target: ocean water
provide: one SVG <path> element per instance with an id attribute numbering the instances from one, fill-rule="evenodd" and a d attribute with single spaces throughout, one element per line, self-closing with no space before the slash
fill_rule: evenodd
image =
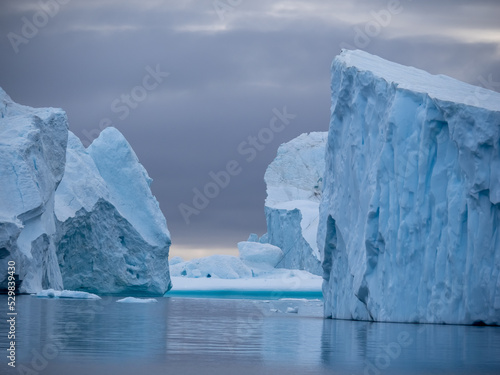
<path id="1" fill-rule="evenodd" d="M 500 374 L 500 328 L 463 326 L 375 323 L 322 319 L 322 301 L 318 299 L 289 299 L 279 300 L 163 297 L 153 304 L 118 304 L 115 297 L 105 297 L 101 300 L 42 299 L 32 296 L 17 296 L 16 349 L 16 369 L 7 366 L 7 297 L 0 296 L 0 374 L 98 375 L 103 374 L 143 375 L 156 374 L 434 374 Z M 286 312 L 289 307 L 298 313 Z"/>

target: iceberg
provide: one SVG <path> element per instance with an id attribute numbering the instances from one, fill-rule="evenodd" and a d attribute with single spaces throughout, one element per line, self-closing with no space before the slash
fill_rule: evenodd
<path id="1" fill-rule="evenodd" d="M 163 295 L 171 286 L 168 263 L 170 235 L 157 201 L 150 191 L 151 180 L 128 143 L 118 130 L 111 128 L 105 129 L 89 148 L 85 149 L 77 137 L 69 131 L 66 114 L 60 109 L 49 108 L 35 109 L 14 103 L 4 91 L 0 88 L 0 267 L 5 271 L 0 274 L 0 289 L 6 290 L 9 265 L 15 262 L 16 282 L 21 293 L 35 293 L 51 289 L 60 291 L 65 287 L 79 292 L 143 294 Z"/>
<path id="2" fill-rule="evenodd" d="M 185 260 L 181 257 L 179 256 L 175 256 L 169 259 L 169 261 L 170 267 L 176 264 L 183 263 L 184 261 Z"/>
<path id="3" fill-rule="evenodd" d="M 324 272 L 325 316 L 334 318 L 379 321 L 463 324 L 483 323 L 500 324 L 500 94 L 464 83 L 442 75 L 436 75 L 390 62 L 364 52 L 344 50 L 332 63 L 332 108 L 326 155 L 326 169 L 320 211 L 318 238 Z"/>
<path id="4" fill-rule="evenodd" d="M 62 290 L 46 289 L 48 290 L 43 290 L 37 293 L 36 296 L 42 298 L 54 298 L 77 299 L 90 299 L 97 300 L 102 298 L 94 294 L 80 291 L 66 290 Z"/>
<path id="5" fill-rule="evenodd" d="M 269 244 L 250 241 L 243 241 L 238 243 L 239 257 L 244 263 L 251 267 L 260 268 L 269 268 L 271 269 L 276 267 L 284 257 L 284 253 L 279 247 Z"/>
<path id="6" fill-rule="evenodd" d="M 105 294 L 122 294 L 163 295 L 171 286 L 169 274 L 168 253 L 171 241 L 165 218 L 161 212 L 157 201 L 150 191 L 151 180 L 127 141 L 117 129 L 111 127 L 104 129 L 100 135 L 86 150 L 77 137 L 70 132 L 67 153 L 66 171 L 55 195 L 55 211 L 58 229 L 57 254 L 63 281 L 65 288 Z"/>
<path id="7" fill-rule="evenodd" d="M 142 304 L 155 303 L 159 302 L 156 299 L 152 298 L 141 298 L 129 297 L 125 297 L 127 298 L 120 299 L 115 302 L 122 303 L 137 303 Z"/>
<path id="8" fill-rule="evenodd" d="M 264 278 L 293 278 L 303 274 L 317 277 L 306 271 L 282 269 L 274 267 L 282 260 L 284 253 L 277 247 L 269 244 L 249 241 L 243 241 L 238 243 L 239 257 L 228 255 L 215 255 L 184 261 L 179 257 L 173 257 L 170 262 L 170 270 L 171 276 L 179 278 L 184 277 L 188 278 L 223 279 L 241 279 Z"/>
<path id="9" fill-rule="evenodd" d="M 247 278 L 252 278 L 252 270 L 237 257 L 228 255 L 214 255 L 205 257 L 193 259 L 188 261 L 176 263 L 170 266 L 170 274 L 177 277 L 200 278 L 234 279 Z"/>
<path id="10" fill-rule="evenodd" d="M 165 296 L 197 296 L 202 295 L 243 297 L 252 295 L 258 298 L 267 295 L 274 299 L 285 296 L 305 296 L 317 298 L 321 293 L 322 277 L 303 270 L 294 270 L 274 267 L 283 258 L 283 252 L 277 247 L 269 244 L 251 241 L 238 242 L 239 257 L 227 255 L 216 255 L 184 261 L 179 257 L 173 257 L 170 262 L 170 270 L 173 286 L 172 290 L 168 292 Z"/>
<path id="11" fill-rule="evenodd" d="M 277 266 L 285 268 L 306 270 L 318 275 L 322 274 L 320 255 L 317 244 L 317 235 L 319 220 L 319 205 L 321 197 L 322 183 L 325 166 L 325 150 L 327 139 L 327 132 L 313 132 L 308 134 L 303 134 L 287 143 L 280 145 L 275 159 L 268 167 L 265 174 L 265 180 L 267 187 L 267 196 L 265 204 L 265 210 L 267 226 L 267 242 L 278 247 L 284 252 L 284 256 Z"/>
<path id="12" fill-rule="evenodd" d="M 27 293 L 49 288 L 62 289 L 62 280 L 56 256 L 56 227 L 54 215 L 54 199 L 55 191 L 63 176 L 65 164 L 65 153 L 68 135 L 68 126 L 66 114 L 60 109 L 48 108 L 35 109 L 17 104 L 0 88 L 0 269 L 0 287 L 6 290 L 8 261 L 15 261 L 17 278 L 20 282 L 20 292 Z"/>

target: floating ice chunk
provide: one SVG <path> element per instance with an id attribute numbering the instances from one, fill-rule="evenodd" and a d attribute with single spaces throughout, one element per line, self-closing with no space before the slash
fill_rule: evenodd
<path id="1" fill-rule="evenodd" d="M 288 307 L 286 311 L 286 313 L 298 313 L 298 307 L 296 306 L 294 307 Z"/>
<path id="2" fill-rule="evenodd" d="M 116 302 L 121 303 L 155 303 L 159 302 L 155 299 L 153 298 L 139 298 L 131 297 L 127 297 L 122 299 L 116 301 Z"/>
<path id="3" fill-rule="evenodd" d="M 60 291 L 52 289 L 48 289 L 40 291 L 36 295 L 37 297 L 46 298 L 55 298 L 78 299 L 102 299 L 98 295 L 90 293 L 80 291 L 64 290 Z"/>

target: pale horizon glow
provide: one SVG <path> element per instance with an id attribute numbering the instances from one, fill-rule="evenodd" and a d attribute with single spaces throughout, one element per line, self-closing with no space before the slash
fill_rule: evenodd
<path id="1" fill-rule="evenodd" d="M 218 247 L 214 248 L 206 247 L 196 247 L 181 245 L 177 245 L 173 244 L 170 248 L 169 255 L 169 259 L 176 256 L 179 256 L 185 260 L 185 261 L 204 257 L 218 254 L 219 255 L 228 255 L 237 256 L 239 255 L 236 243 L 234 248 L 230 247 Z"/>

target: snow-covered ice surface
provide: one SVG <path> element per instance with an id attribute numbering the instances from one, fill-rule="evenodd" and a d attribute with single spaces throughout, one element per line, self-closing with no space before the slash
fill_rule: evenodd
<path id="1" fill-rule="evenodd" d="M 14 259 L 21 284 L 20 292 L 32 293 L 47 288 L 62 289 L 62 280 L 57 261 L 55 247 L 54 192 L 63 176 L 65 161 L 65 152 L 68 134 L 67 116 L 61 109 L 47 108 L 36 109 L 16 104 L 0 87 L 0 268 L 5 271 L 0 272 L 0 288 L 6 288 L 8 262 Z"/>
<path id="2" fill-rule="evenodd" d="M 184 259 L 182 257 L 178 256 L 173 256 L 175 257 L 169 258 L 169 262 L 170 266 L 180 263 L 184 262 Z"/>
<path id="3" fill-rule="evenodd" d="M 285 273 L 270 274 L 265 277 L 234 279 L 195 278 L 181 277 L 172 277 L 173 286 L 172 291 L 186 290 L 200 290 L 204 291 L 217 290 L 252 291 L 272 291 L 276 290 L 289 291 L 321 291 L 322 278 L 304 271 L 296 271 L 289 270 Z"/>
<path id="4" fill-rule="evenodd" d="M 316 241 L 319 218 L 319 207 L 325 163 L 325 150 L 327 138 L 327 132 L 313 132 L 308 134 L 304 134 L 280 146 L 276 158 L 268 167 L 265 174 L 265 181 L 267 185 L 267 195 L 265 207 L 267 226 L 267 241 L 271 244 L 278 246 L 284 252 L 284 256 L 277 267 L 303 269 L 319 275 L 322 274 L 319 252 Z"/>
<path id="5" fill-rule="evenodd" d="M 86 150 L 77 137 L 70 132 L 68 145 L 66 169 L 63 179 L 56 192 L 55 209 L 58 228 L 58 241 L 57 254 L 65 288 L 76 289 L 105 294 L 163 295 L 170 287 L 168 256 L 169 247 L 171 242 L 165 219 L 150 189 L 151 180 L 129 144 L 120 132 L 114 128 L 106 128 L 96 140 Z"/>
<path id="6" fill-rule="evenodd" d="M 318 239 L 325 272 L 324 291 L 326 317 L 383 321 L 469 324 L 480 321 L 490 324 L 500 324 L 500 188 L 500 94 L 466 84 L 444 76 L 434 76 L 415 68 L 405 67 L 359 51 L 343 51 L 334 61 L 332 67 L 332 110 L 326 157 L 326 170 L 320 212 Z"/>
<path id="7" fill-rule="evenodd" d="M 253 266 L 249 268 L 250 273 L 240 278 L 220 278 L 215 275 L 222 264 L 212 263 L 213 268 L 204 270 L 215 276 L 208 277 L 198 272 L 201 276 L 194 277 L 178 276 L 178 271 L 172 272 L 172 281 L 173 287 L 165 296 L 217 297 L 228 298 L 251 298 L 260 299 L 265 298 L 278 299 L 286 297 L 322 298 L 321 288 L 323 279 L 319 276 L 315 275 L 303 270 L 293 270 L 264 267 L 260 268 Z M 193 260 L 192 266 L 199 263 Z M 240 261 L 237 257 L 231 257 Z"/>
<path id="8" fill-rule="evenodd" d="M 153 298 L 141 298 L 129 297 L 125 297 L 127 298 L 120 299 L 115 302 L 122 303 L 137 303 L 141 304 L 150 303 L 155 303 L 159 302 L 155 299 Z"/>
<path id="9" fill-rule="evenodd" d="M 190 278 L 212 278 L 229 279 L 248 278 L 252 277 L 252 270 L 237 257 L 228 255 L 213 255 L 208 257 L 198 258 L 184 262 L 179 262 L 171 265 L 170 272 L 172 276 L 184 276 Z"/>
<path id="10" fill-rule="evenodd" d="M 266 268 L 271 269 L 276 267 L 284 257 L 283 251 L 278 247 L 270 244 L 248 241 L 243 241 L 238 243 L 239 257 L 242 261 L 251 267 L 258 268 Z"/>
<path id="11" fill-rule="evenodd" d="M 98 295 L 90 293 L 80 291 L 66 290 L 62 290 L 46 289 L 36 293 L 36 297 L 47 298 L 56 298 L 79 299 L 102 299 Z"/>
<path id="12" fill-rule="evenodd" d="M 317 298 L 321 296 L 322 278 L 307 271 L 281 268 L 274 268 L 283 257 L 283 252 L 278 247 L 265 243 L 250 241 L 243 241 L 238 243 L 239 257 L 227 255 L 216 255 L 184 261 L 179 257 L 172 258 L 174 264 L 170 268 L 172 278 L 173 288 L 165 296 L 173 296 L 177 295 L 202 297 L 260 298 L 269 297 L 274 299 L 289 296 L 303 295 L 312 298 Z M 249 238 L 255 241 L 256 235 Z"/>

